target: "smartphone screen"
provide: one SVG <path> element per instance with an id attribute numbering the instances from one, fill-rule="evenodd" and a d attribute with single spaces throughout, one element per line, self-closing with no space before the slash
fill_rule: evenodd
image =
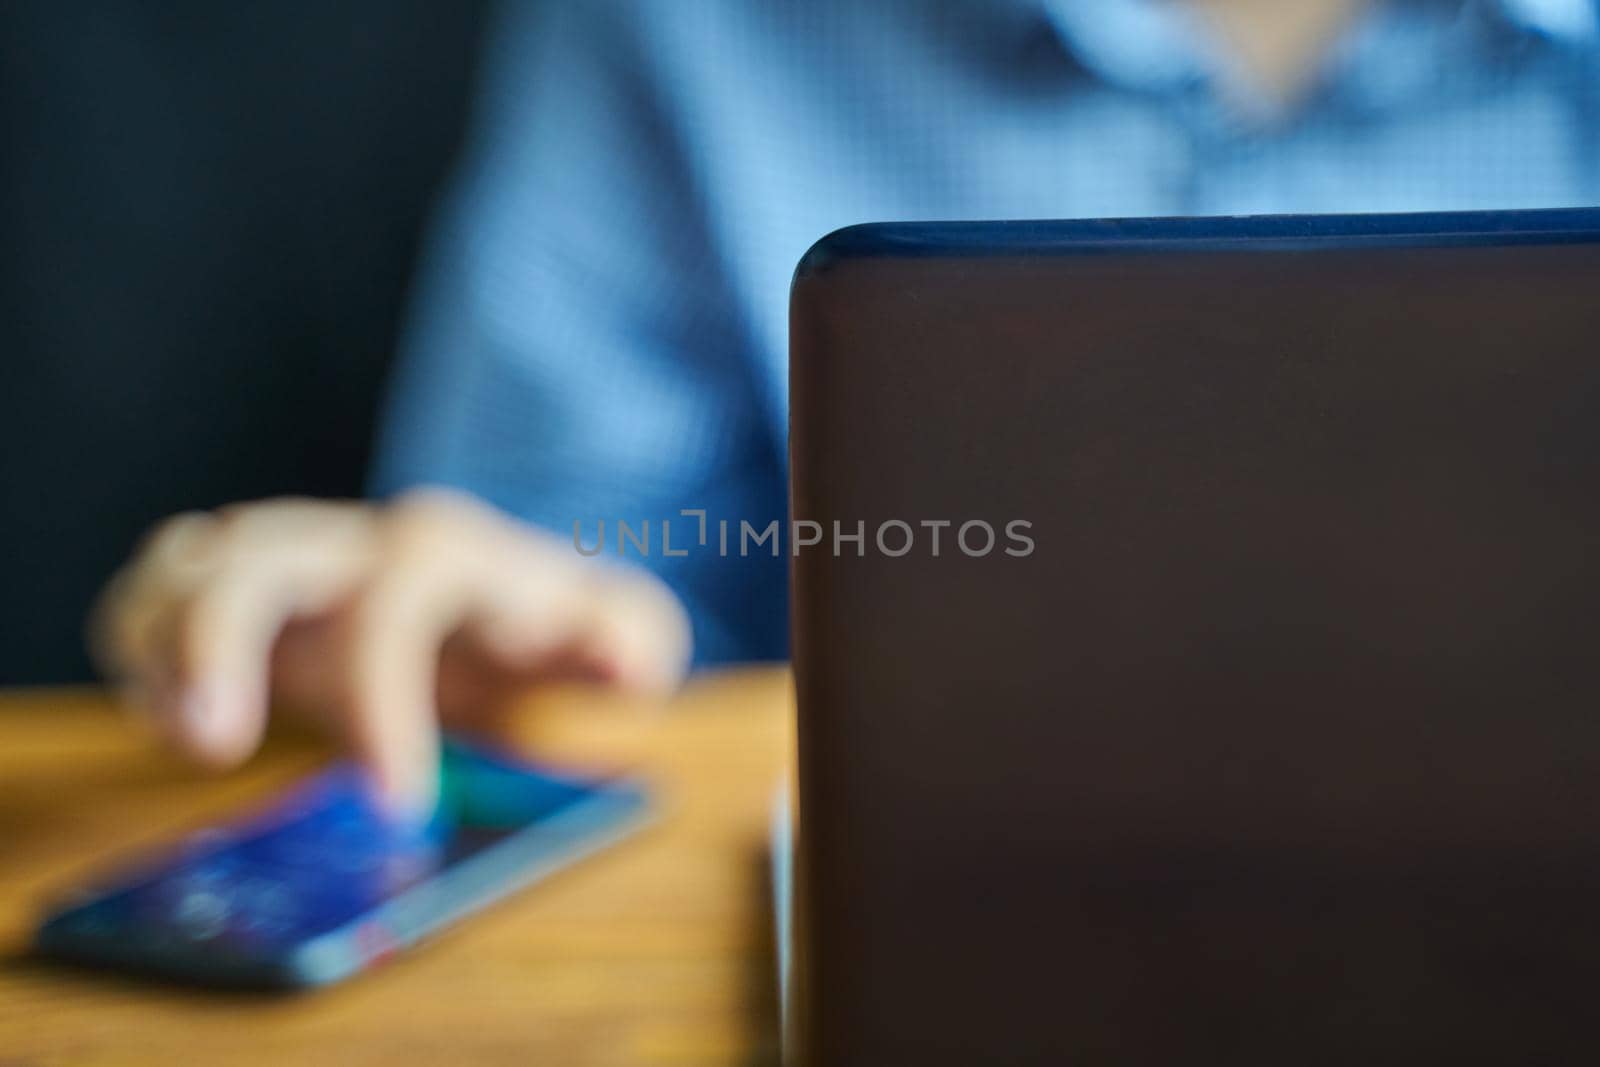
<path id="1" fill-rule="evenodd" d="M 74 894 L 38 928 L 36 947 L 49 956 L 221 985 L 304 986 L 329 983 L 370 967 L 451 922 L 621 837 L 641 823 L 648 806 L 642 790 L 630 782 L 588 781 L 543 770 L 453 741 L 444 747 L 437 814 L 425 825 L 399 825 L 374 806 L 356 768 L 340 765 L 302 783 L 261 811 L 239 821 L 203 830 Z"/>

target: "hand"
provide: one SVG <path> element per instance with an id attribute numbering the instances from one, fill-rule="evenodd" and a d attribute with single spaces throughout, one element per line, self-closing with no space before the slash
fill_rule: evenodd
<path id="1" fill-rule="evenodd" d="M 556 536 L 518 524 L 462 494 L 425 489 L 385 506 L 281 499 L 177 516 L 162 523 L 103 593 L 91 624 L 92 643 L 104 669 L 180 748 L 211 765 L 235 765 L 256 750 L 272 702 L 324 712 L 373 775 L 382 795 L 399 808 L 419 810 L 434 802 L 439 720 L 483 721 L 497 713 L 507 697 L 538 681 L 584 677 L 643 691 L 666 691 L 680 681 L 688 661 L 689 629 L 684 611 L 666 586 L 644 570 L 585 559 Z"/>

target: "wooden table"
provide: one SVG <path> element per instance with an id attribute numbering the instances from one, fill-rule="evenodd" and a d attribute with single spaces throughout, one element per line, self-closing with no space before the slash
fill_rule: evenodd
<path id="1" fill-rule="evenodd" d="M 765 848 L 768 807 L 790 753 L 790 686 L 785 671 L 712 675 L 692 683 L 662 716 L 651 717 L 612 698 L 571 692 L 544 696 L 517 718 L 518 740 L 542 756 L 594 767 L 636 763 L 657 782 L 665 804 L 664 821 L 642 835 L 494 908 L 387 966 L 341 987 L 312 994 L 217 993 L 73 971 L 28 958 L 27 937 L 42 898 L 121 849 L 159 841 L 247 803 L 314 767 L 328 753 L 309 737 L 280 735 L 243 772 L 208 780 L 161 753 L 96 691 L 44 690 L 0 694 L 0 1067 L 64 1064 L 287 1064 L 502 1063 L 542 1067 L 751 1064 L 773 1062 L 775 1001 Z"/>

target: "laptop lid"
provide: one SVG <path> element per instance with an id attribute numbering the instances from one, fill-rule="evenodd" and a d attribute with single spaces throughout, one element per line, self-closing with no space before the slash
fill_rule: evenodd
<path id="1" fill-rule="evenodd" d="M 1600 967 L 1600 210 L 1495 214 L 864 226 L 825 237 L 798 267 L 792 294 L 792 507 L 798 542 L 791 600 L 800 721 L 800 885 L 794 1015 L 802 1062 L 840 1067 L 893 1064 L 1570 1062 L 1600 1050 L 1589 1001 Z"/>

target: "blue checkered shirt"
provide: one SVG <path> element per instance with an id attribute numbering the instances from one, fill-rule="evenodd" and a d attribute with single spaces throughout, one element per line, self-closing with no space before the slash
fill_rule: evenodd
<path id="1" fill-rule="evenodd" d="M 464 487 L 512 513 L 570 536 L 575 519 L 592 540 L 598 521 L 675 518 L 683 507 L 759 526 L 785 515 L 786 301 L 792 269 L 809 244 L 833 228 L 868 220 L 1077 217 L 1549 207 L 1600 203 L 1600 34 L 1594 0 L 1397 0 L 1371 8 L 1332 48 L 1301 103 L 1277 110 L 1250 102 L 1183 5 L 1157 0 L 551 0 L 507 5 L 493 33 L 474 134 L 430 245 L 382 439 L 374 489 L 380 496 L 420 482 Z M 690 606 L 701 662 L 783 656 L 785 559 L 700 552 L 669 558 L 649 558 Z M 675 541 L 694 526 L 677 518 Z"/>

